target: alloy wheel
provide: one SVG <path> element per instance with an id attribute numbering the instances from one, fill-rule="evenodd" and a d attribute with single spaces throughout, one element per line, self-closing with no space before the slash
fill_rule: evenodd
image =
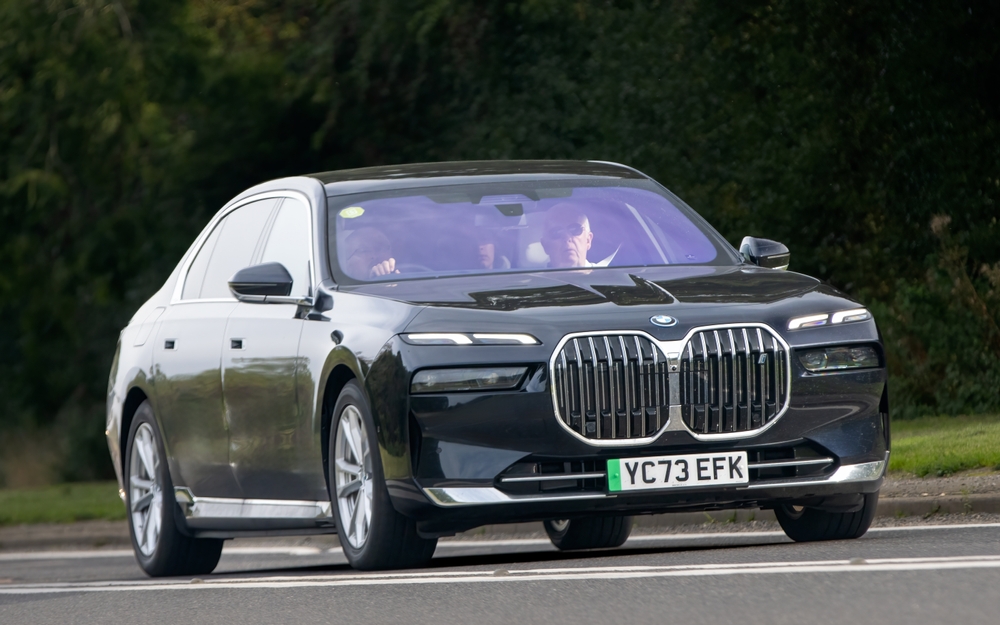
<path id="1" fill-rule="evenodd" d="M 130 517 L 135 540 L 141 553 L 146 556 L 152 556 L 158 544 L 161 528 L 161 514 L 163 502 L 162 488 L 158 480 L 159 456 L 152 426 L 143 422 L 136 431 L 132 444 L 132 451 L 129 469 L 130 507 Z"/>
<path id="2" fill-rule="evenodd" d="M 367 433 L 361 413 L 354 405 L 347 405 L 341 413 L 337 430 L 334 453 L 336 498 L 343 531 L 350 545 L 356 549 L 361 549 L 367 541 L 371 523 L 373 490 L 372 483 L 372 458 Z"/>
<path id="3" fill-rule="evenodd" d="M 553 531 L 558 532 L 563 532 L 567 530 L 569 526 L 570 521 L 567 519 L 562 519 L 558 520 L 550 520 L 549 523 Z"/>

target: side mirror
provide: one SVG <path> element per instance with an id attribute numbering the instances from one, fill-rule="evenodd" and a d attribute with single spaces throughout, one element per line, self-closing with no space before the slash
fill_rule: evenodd
<path id="1" fill-rule="evenodd" d="M 747 236 L 743 238 L 740 247 L 740 252 L 747 262 L 766 268 L 785 270 L 789 267 L 790 252 L 786 246 L 778 242 L 766 239 Z"/>
<path id="2" fill-rule="evenodd" d="M 240 270 L 232 277 L 228 283 L 230 290 L 238 301 L 252 303 L 269 303 L 292 304 L 312 306 L 312 298 L 290 296 L 293 284 L 293 278 L 284 266 L 279 263 L 273 262 L 247 267 Z"/>

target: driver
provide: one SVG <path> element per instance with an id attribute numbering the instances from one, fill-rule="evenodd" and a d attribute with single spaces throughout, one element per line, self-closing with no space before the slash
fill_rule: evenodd
<path id="1" fill-rule="evenodd" d="M 591 247 L 594 235 L 590 228 L 589 219 L 582 209 L 570 203 L 562 202 L 553 206 L 546 215 L 541 241 L 544 250 L 549 257 L 549 268 L 579 268 L 596 266 L 587 260 L 587 252 Z"/>
<path id="2" fill-rule="evenodd" d="M 344 242 L 343 258 L 345 258 L 344 265 L 346 272 L 354 278 L 374 278 L 400 272 L 396 268 L 396 261 L 392 256 L 390 240 L 380 231 L 372 227 L 365 227 L 356 230 L 349 235 Z"/>

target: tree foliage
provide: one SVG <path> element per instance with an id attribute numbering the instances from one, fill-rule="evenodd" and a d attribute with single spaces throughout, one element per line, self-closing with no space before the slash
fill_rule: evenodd
<path id="1" fill-rule="evenodd" d="M 250 184 L 287 174 L 385 163 L 474 158 L 589 158 L 624 162 L 655 176 L 697 208 L 735 243 L 745 233 L 782 240 L 793 250 L 793 269 L 817 276 L 865 300 L 875 311 L 889 351 L 895 415 L 1000 410 L 1000 210 L 1000 8 L 987 1 L 915 0 L 749 0 L 745 2 L 625 0 L 323 0 L 7 0 L 0 10 L 0 427 L 56 428 L 66 456 L 62 477 L 82 479 L 106 473 L 101 426 L 106 376 L 117 333 L 140 302 L 155 290 L 214 209 Z"/>

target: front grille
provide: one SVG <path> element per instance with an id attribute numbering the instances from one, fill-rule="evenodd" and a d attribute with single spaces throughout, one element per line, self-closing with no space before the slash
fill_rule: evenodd
<path id="1" fill-rule="evenodd" d="M 765 426 L 782 412 L 789 397 L 788 351 L 768 329 L 757 327 L 732 327 L 700 331 L 694 334 L 681 352 L 680 369 L 680 399 L 683 422 L 695 433 L 705 434 L 753 431 Z"/>
<path id="2" fill-rule="evenodd" d="M 651 340 L 642 336 L 608 334 L 569 339 L 553 359 L 553 377 L 557 415 L 572 431 L 588 439 L 632 439 L 649 437 L 659 431 L 667 422 L 669 399 L 667 364 L 665 357 Z"/>

